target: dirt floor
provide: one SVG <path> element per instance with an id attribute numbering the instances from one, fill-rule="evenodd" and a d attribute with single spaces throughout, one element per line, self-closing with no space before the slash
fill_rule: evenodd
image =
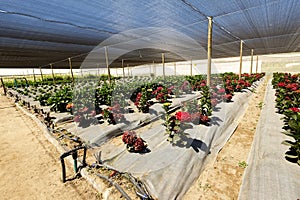
<path id="1" fill-rule="evenodd" d="M 0 199 L 8 200 L 17 199 L 50 199 L 61 199 L 65 200 L 70 199 L 100 199 L 100 195 L 82 178 L 65 183 L 61 183 L 61 167 L 59 159 L 60 154 L 56 150 L 52 144 L 48 142 L 35 123 L 28 117 L 15 107 L 16 106 L 3 95 L 1 90 L 0 92 L 0 165 Z M 69 168 L 68 173 L 74 173 Z"/>
<path id="2" fill-rule="evenodd" d="M 230 200 L 238 199 L 238 196 L 244 171 L 247 166 L 248 155 L 250 151 L 260 114 L 266 90 L 267 80 L 265 80 L 255 92 L 250 102 L 245 114 L 242 118 L 235 132 L 220 152 L 217 157 L 216 161 L 212 164 L 206 167 L 205 169 L 198 179 L 186 194 L 184 200 L 196 199 L 217 200 L 215 199 Z"/>

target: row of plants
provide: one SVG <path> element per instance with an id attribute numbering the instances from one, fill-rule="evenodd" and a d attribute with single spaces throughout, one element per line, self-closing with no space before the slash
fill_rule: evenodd
<path id="1" fill-rule="evenodd" d="M 293 162 L 295 162 L 300 166 L 300 74 L 295 74 L 293 75 L 289 73 L 274 73 L 272 83 L 273 87 L 276 91 L 275 95 L 276 97 L 276 107 L 279 113 L 284 115 L 283 119 L 284 123 L 284 134 L 292 138 L 292 140 L 286 140 L 282 143 L 290 147 L 288 152 L 286 152 L 286 158 Z"/>

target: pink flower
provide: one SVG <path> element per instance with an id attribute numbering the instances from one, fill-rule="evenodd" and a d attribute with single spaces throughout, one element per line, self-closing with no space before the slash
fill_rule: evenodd
<path id="1" fill-rule="evenodd" d="M 216 99 L 211 99 L 211 103 L 213 107 L 217 105 L 218 104 L 218 100 Z"/>
<path id="2" fill-rule="evenodd" d="M 225 93 L 225 89 L 223 88 L 222 88 L 218 90 L 218 93 Z"/>
<path id="3" fill-rule="evenodd" d="M 160 86 L 156 88 L 158 89 L 156 90 L 160 91 L 164 88 L 161 86 Z"/>

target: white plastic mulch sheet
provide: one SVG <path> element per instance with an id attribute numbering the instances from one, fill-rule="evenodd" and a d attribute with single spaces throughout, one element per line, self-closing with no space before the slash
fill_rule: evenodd
<path id="1" fill-rule="evenodd" d="M 239 200 L 266 199 L 300 199 L 300 168 L 297 164 L 291 163 L 285 159 L 284 155 L 289 147 L 280 143 L 283 141 L 290 138 L 282 133 L 283 121 L 279 119 L 284 116 L 276 113 L 275 102 L 275 91 L 272 87 L 271 80 L 268 84 L 264 104 L 252 147 L 248 161 L 249 165 L 246 169 L 239 196 Z"/>
<path id="2" fill-rule="evenodd" d="M 185 131 L 186 135 L 182 136 L 180 140 L 177 140 L 175 145 L 170 144 L 167 140 L 167 135 L 165 135 L 165 128 L 162 124 L 164 120 L 159 120 L 150 124 L 148 129 L 140 133 L 140 137 L 146 141 L 151 152 L 142 154 L 136 153 L 128 153 L 124 145 L 121 141 L 114 139 L 104 144 L 99 148 L 102 152 L 102 161 L 107 164 L 121 171 L 129 172 L 143 181 L 152 196 L 161 200 L 178 199 L 182 198 L 192 184 L 199 176 L 206 161 L 214 159 L 219 151 L 224 145 L 238 125 L 238 119 L 243 115 L 248 105 L 247 103 L 252 93 L 249 90 L 244 92 L 236 94 L 233 98 L 233 102 L 229 103 L 219 103 L 219 111 L 213 112 L 211 126 L 195 125 L 191 128 Z"/>

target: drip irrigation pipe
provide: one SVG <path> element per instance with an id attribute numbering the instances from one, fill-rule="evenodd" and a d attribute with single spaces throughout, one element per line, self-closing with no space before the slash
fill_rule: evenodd
<path id="1" fill-rule="evenodd" d="M 131 200 L 131 199 L 128 195 L 121 187 L 121 186 L 106 176 L 96 173 L 95 174 L 95 175 L 107 181 L 114 186 L 115 186 L 115 187 L 123 196 L 126 200 Z"/>

